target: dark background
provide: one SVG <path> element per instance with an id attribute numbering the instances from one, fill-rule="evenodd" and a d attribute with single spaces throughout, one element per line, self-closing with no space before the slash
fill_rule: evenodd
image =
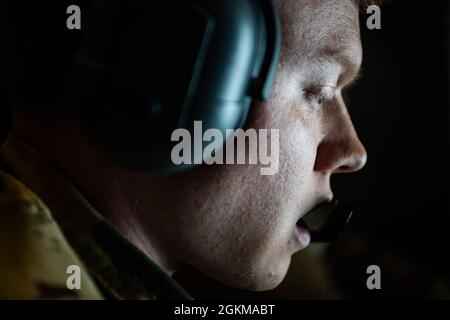
<path id="1" fill-rule="evenodd" d="M 367 13 L 361 13 L 361 28 L 364 51 L 363 76 L 356 86 L 350 90 L 348 107 L 356 128 L 368 151 L 369 159 L 366 168 L 359 173 L 334 177 L 332 185 L 337 197 L 351 203 L 357 210 L 351 225 L 340 239 L 326 248 L 310 248 L 313 264 L 299 254 L 295 257 L 287 278 L 277 290 L 264 293 L 248 293 L 224 287 L 194 270 L 184 270 L 176 276 L 194 297 L 209 298 L 309 298 L 336 297 L 334 291 L 339 292 L 338 297 L 365 298 L 450 298 L 450 262 L 448 249 L 450 221 L 449 209 L 450 155 L 450 65 L 450 1 L 397 1 L 385 1 L 382 7 L 382 30 L 370 30 L 366 28 Z M 366 286 L 366 268 L 373 263 L 381 268 L 381 290 L 368 290 Z M 324 284 L 307 282 L 317 263 L 330 269 Z"/>

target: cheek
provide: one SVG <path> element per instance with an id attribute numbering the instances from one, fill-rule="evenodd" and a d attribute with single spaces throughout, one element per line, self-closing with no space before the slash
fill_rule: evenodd
<path id="1" fill-rule="evenodd" d="M 296 185 L 302 181 L 304 184 L 313 171 L 317 148 L 316 143 L 313 138 L 310 131 L 299 123 L 290 123 L 280 130 L 280 167 L 283 170 L 280 170 L 283 175 L 291 180 L 290 182 Z"/>
<path id="2" fill-rule="evenodd" d="M 264 270 L 283 269 L 288 262 L 291 252 L 288 248 L 288 243 L 297 219 L 299 206 L 307 200 L 313 188 L 310 179 L 314 164 L 316 149 L 311 129 L 302 117 L 288 110 L 290 105 L 283 100 L 273 99 L 268 105 L 253 105 L 246 128 L 258 129 L 278 129 L 280 134 L 279 147 L 279 171 L 273 176 L 260 176 L 260 165 L 234 165 L 203 167 L 187 176 L 186 181 L 195 186 L 187 194 L 180 208 L 184 223 L 179 224 L 179 233 L 187 236 L 176 247 L 183 248 L 183 252 L 189 252 L 185 259 L 217 276 L 224 277 L 228 275 L 238 277 L 236 273 L 249 274 L 257 271 L 253 268 Z M 239 268 L 234 264 L 237 260 L 241 261 Z M 235 268 L 235 273 L 229 270 Z M 203 244 L 200 249 L 199 243 Z"/>
<path id="3" fill-rule="evenodd" d="M 300 86 L 297 75 L 293 75 L 291 71 L 281 67 L 277 75 L 276 83 L 271 101 L 267 107 L 266 113 L 259 116 L 265 120 L 266 127 L 277 128 L 280 130 L 280 168 L 283 168 L 283 173 L 284 177 L 291 177 L 293 183 L 298 183 L 307 179 L 308 174 L 312 173 L 313 171 L 317 148 L 321 135 L 320 120 L 317 114 L 306 105 L 302 105 L 299 90 Z"/>
<path id="4" fill-rule="evenodd" d="M 317 148 L 321 135 L 320 131 L 319 120 L 316 115 L 307 109 L 307 107 L 299 105 L 294 95 L 285 94 L 283 98 L 275 96 L 268 110 L 278 110 L 271 114 L 267 112 L 265 124 L 267 128 L 275 128 L 279 129 L 280 135 L 280 165 L 279 178 L 289 185 L 288 187 L 298 189 L 309 180 L 312 175 L 317 152 Z"/>
<path id="5" fill-rule="evenodd" d="M 256 129 L 262 128 L 279 130 L 279 172 L 273 176 L 259 176 L 260 166 L 246 166 L 230 168 L 237 176 L 241 177 L 240 184 L 236 186 L 236 190 L 244 190 L 248 197 L 243 196 L 240 200 L 241 208 L 246 220 L 240 227 L 253 228 L 253 241 L 267 239 L 288 232 L 299 211 L 305 203 L 309 204 L 309 200 L 315 189 L 313 173 L 317 147 L 317 141 L 314 137 L 314 127 L 311 120 L 305 118 L 294 103 L 290 103 L 285 99 L 278 99 L 276 95 L 268 105 L 257 105 L 252 110 L 247 126 Z M 229 171 L 227 176 L 232 175 Z"/>

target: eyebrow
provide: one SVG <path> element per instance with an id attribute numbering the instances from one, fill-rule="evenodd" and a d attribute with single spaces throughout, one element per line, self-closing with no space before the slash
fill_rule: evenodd
<path id="1" fill-rule="evenodd" d="M 342 46 L 338 48 L 328 46 L 321 49 L 318 53 L 319 59 L 326 61 L 332 61 L 336 64 L 342 67 L 343 71 L 340 76 L 339 82 L 344 82 L 346 87 L 350 86 L 356 82 L 361 76 L 362 72 L 361 68 L 362 60 L 362 53 L 358 52 L 355 56 L 350 53 L 355 51 L 349 47 Z"/>

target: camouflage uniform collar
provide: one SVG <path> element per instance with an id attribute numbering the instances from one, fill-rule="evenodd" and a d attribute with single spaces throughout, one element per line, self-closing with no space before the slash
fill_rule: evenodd
<path id="1" fill-rule="evenodd" d="M 53 217 L 59 225 L 68 241 L 100 288 L 105 296 L 120 299 L 192 299 L 169 275 L 162 270 L 141 251 L 123 236 L 95 210 L 72 184 L 39 153 L 16 136 L 10 133 L 0 152 L 1 160 L 6 171 L 24 184 L 35 193 L 48 205 Z"/>

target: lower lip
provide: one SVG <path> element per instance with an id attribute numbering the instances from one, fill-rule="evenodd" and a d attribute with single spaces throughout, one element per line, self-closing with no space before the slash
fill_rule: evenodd
<path id="1" fill-rule="evenodd" d="M 310 244 L 311 240 L 311 236 L 309 231 L 305 228 L 298 225 L 296 225 L 295 231 L 295 235 L 298 245 L 299 243 L 300 249 L 300 250 L 305 249 Z"/>

